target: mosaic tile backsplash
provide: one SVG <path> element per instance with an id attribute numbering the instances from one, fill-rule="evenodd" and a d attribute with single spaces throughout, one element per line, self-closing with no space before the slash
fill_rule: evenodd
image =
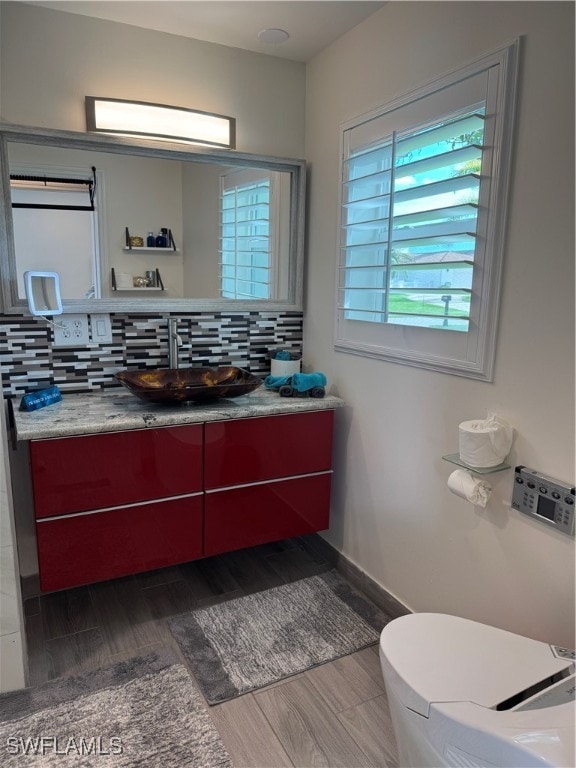
<path id="1" fill-rule="evenodd" d="M 64 392 L 82 392 L 118 386 L 113 374 L 125 368 L 168 367 L 168 343 L 167 314 L 111 314 L 113 342 L 109 344 L 91 344 L 80 347 L 58 347 L 53 345 L 53 329 L 46 321 L 23 315 L 0 315 L 0 355 L 4 396 L 20 395 L 27 389 L 55 384 Z M 171 314 L 179 319 L 178 331 L 183 343 L 179 356 L 180 365 L 234 365 L 264 376 L 270 372 L 269 352 L 277 348 L 301 352 L 303 316 L 298 312 L 253 312 Z"/>

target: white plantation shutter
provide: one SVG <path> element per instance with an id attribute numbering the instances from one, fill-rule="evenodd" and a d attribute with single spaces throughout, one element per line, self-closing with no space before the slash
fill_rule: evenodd
<path id="1" fill-rule="evenodd" d="M 513 99 L 506 100 L 517 46 L 512 46 L 467 69 L 343 127 L 340 250 L 337 293 L 336 349 L 486 379 L 491 375 L 500 267 L 508 151 Z"/>
<path id="2" fill-rule="evenodd" d="M 346 251 L 341 268 L 340 302 L 346 318 L 376 322 L 384 322 L 467 331 L 474 259 L 484 123 L 484 104 L 474 114 L 443 121 L 440 125 L 414 133 L 404 138 L 395 135 L 382 142 L 382 146 L 353 155 L 345 161 L 345 199 L 343 207 L 343 247 Z"/>
<path id="3" fill-rule="evenodd" d="M 275 246 L 274 230 L 271 213 L 272 185 L 272 173 L 251 170 L 230 173 L 221 177 L 220 258 L 220 274 L 221 294 L 222 298 L 245 299 L 270 299 Z"/>

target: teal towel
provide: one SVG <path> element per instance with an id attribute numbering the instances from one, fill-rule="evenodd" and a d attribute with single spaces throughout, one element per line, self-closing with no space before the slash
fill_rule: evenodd
<path id="1" fill-rule="evenodd" d="M 291 386 L 298 392 L 305 392 L 317 387 L 325 387 L 327 382 L 325 374 L 321 372 L 315 372 L 313 373 L 297 373 L 290 376 L 275 376 L 269 375 L 264 380 L 264 387 L 267 389 L 280 389 L 280 387 L 287 385 Z"/>
<path id="2" fill-rule="evenodd" d="M 290 352 L 286 350 L 280 350 L 276 352 L 275 357 L 276 360 L 281 360 L 288 361 L 292 359 Z"/>
<path id="3" fill-rule="evenodd" d="M 264 380 L 264 387 L 267 389 L 279 389 L 281 386 L 289 384 L 292 377 L 288 375 L 284 376 L 276 376 L 268 375 Z"/>
<path id="4" fill-rule="evenodd" d="M 304 392 L 312 389 L 315 387 L 326 387 L 327 379 L 324 373 L 320 372 L 315 372 L 313 373 L 297 373 L 292 376 L 291 386 L 298 392 Z"/>

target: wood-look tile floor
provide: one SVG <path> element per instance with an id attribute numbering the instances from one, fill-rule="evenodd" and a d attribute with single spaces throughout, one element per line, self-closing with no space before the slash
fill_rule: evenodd
<path id="1" fill-rule="evenodd" d="M 26 628 L 31 686 L 53 678 L 95 670 L 127 658 L 169 645 L 185 662 L 167 626 L 166 619 L 196 607 L 214 604 L 326 571 L 333 566 L 319 537 L 309 536 L 244 550 L 179 566 L 41 596 L 25 601 Z M 330 767 L 397 766 L 396 749 L 376 645 L 219 705 L 207 707 L 236 768 Z"/>

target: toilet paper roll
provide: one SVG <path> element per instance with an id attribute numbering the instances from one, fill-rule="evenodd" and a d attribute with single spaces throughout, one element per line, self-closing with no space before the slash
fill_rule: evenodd
<path id="1" fill-rule="evenodd" d="M 459 425 L 459 452 L 460 460 L 471 467 L 491 467 L 503 463 L 511 448 L 513 433 L 512 427 L 500 418 L 491 414 L 487 419 L 466 421 Z"/>
<path id="2" fill-rule="evenodd" d="M 469 471 L 462 469 L 453 471 L 448 479 L 447 484 L 450 491 L 457 496 L 477 506 L 485 508 L 491 494 L 492 489 L 489 483 L 479 478 L 474 476 Z"/>

